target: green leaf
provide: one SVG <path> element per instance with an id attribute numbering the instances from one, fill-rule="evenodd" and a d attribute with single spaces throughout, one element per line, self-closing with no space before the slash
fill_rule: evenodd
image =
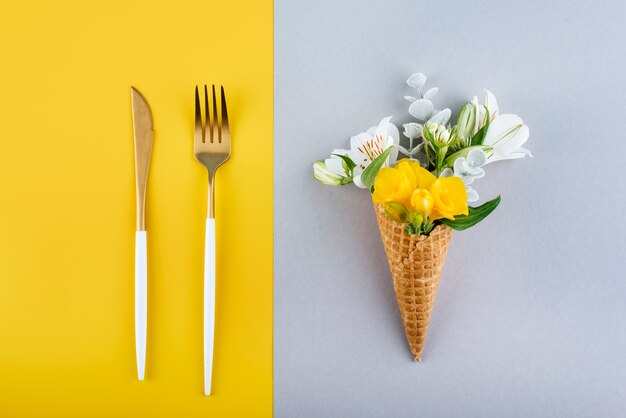
<path id="1" fill-rule="evenodd" d="M 485 108 L 485 112 L 486 118 L 485 125 L 480 129 L 477 132 L 472 138 L 471 140 L 471 144 L 472 146 L 477 145 L 482 145 L 485 136 L 487 131 L 490 124 L 490 117 L 489 112 L 486 106 L 484 106 Z"/>
<path id="2" fill-rule="evenodd" d="M 340 158 L 341 158 L 348 168 L 345 173 L 352 177 L 353 170 L 355 166 L 356 168 L 356 163 L 349 157 L 347 155 L 335 154 L 331 154 Z"/>
<path id="3" fill-rule="evenodd" d="M 370 164 L 363 172 L 361 176 L 361 180 L 366 187 L 371 190 L 379 170 L 381 169 L 393 147 L 389 147 L 380 155 L 373 160 Z"/>
<path id="4" fill-rule="evenodd" d="M 441 222 L 455 230 L 460 231 L 467 229 L 477 224 L 489 215 L 499 204 L 501 200 L 500 196 L 497 197 L 477 207 L 469 207 L 469 212 L 467 216 L 463 215 L 455 217 L 455 220 L 444 219 L 440 219 Z"/>

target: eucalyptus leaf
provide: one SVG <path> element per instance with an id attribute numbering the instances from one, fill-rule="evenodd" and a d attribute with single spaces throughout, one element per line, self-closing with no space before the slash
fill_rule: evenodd
<path id="1" fill-rule="evenodd" d="M 445 126 L 448 122 L 450 118 L 451 114 L 451 109 L 447 108 L 440 111 L 439 111 L 431 116 L 428 122 L 431 123 L 436 123 L 440 125 L 444 125 Z"/>
<path id="2" fill-rule="evenodd" d="M 423 94 L 423 98 L 428 100 L 432 100 L 438 92 L 440 88 L 434 87 L 430 89 Z"/>
<path id="3" fill-rule="evenodd" d="M 409 108 L 409 113 L 414 117 L 418 119 L 423 121 L 428 119 L 432 114 L 434 109 L 433 103 L 429 100 L 423 99 L 419 99 L 411 104 Z"/>
<path id="4" fill-rule="evenodd" d="M 401 154 L 409 156 L 411 152 L 404 147 L 400 145 L 396 145 L 396 147 Z"/>
<path id="5" fill-rule="evenodd" d="M 380 170 L 385 163 L 393 147 L 389 147 L 381 154 L 372 161 L 369 166 L 365 169 L 361 175 L 361 181 L 366 187 L 371 190 L 379 170 Z"/>
<path id="6" fill-rule="evenodd" d="M 445 219 L 440 219 L 441 222 L 455 230 L 460 231 L 467 229 L 475 225 L 481 221 L 494 211 L 501 201 L 501 197 L 497 195 L 497 197 L 477 207 L 469 207 L 467 216 L 464 215 L 456 216 L 454 220 Z"/>
<path id="7" fill-rule="evenodd" d="M 422 73 L 414 73 L 408 78 L 407 83 L 410 87 L 418 89 L 422 87 L 426 82 L 427 81 L 427 77 Z"/>

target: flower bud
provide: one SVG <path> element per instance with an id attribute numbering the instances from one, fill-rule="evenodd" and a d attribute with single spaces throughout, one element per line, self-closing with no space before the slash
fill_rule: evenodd
<path id="1" fill-rule="evenodd" d="M 445 147 L 449 145 L 451 140 L 451 134 L 449 130 L 444 126 L 436 123 L 431 122 L 424 125 L 424 135 L 426 139 L 434 145 L 439 148 Z"/>
<path id="2" fill-rule="evenodd" d="M 429 216 L 433 208 L 435 200 L 431 194 L 427 189 L 417 189 L 412 193 L 411 198 L 411 205 L 414 210 L 425 218 Z"/>
<path id="3" fill-rule="evenodd" d="M 409 212 L 403 204 L 396 202 L 389 202 L 384 205 L 384 210 L 386 215 L 391 219 L 397 222 L 402 223 L 407 223 L 409 216 Z"/>
<path id="4" fill-rule="evenodd" d="M 314 178 L 324 184 L 333 186 L 337 186 L 345 184 L 345 178 L 329 169 L 323 161 L 318 161 L 314 163 L 313 170 Z"/>
<path id="5" fill-rule="evenodd" d="M 460 136 L 467 138 L 471 137 L 473 133 L 476 122 L 476 114 L 477 114 L 475 105 L 471 103 L 467 103 L 462 109 L 457 120 L 457 130 Z"/>

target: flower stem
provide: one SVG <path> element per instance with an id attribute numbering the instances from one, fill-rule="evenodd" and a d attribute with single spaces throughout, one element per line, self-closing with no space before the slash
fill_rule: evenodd
<path id="1" fill-rule="evenodd" d="M 425 150 L 427 167 L 427 170 L 430 163 L 429 149 L 430 145 L 428 141 L 427 141 L 425 137 L 424 136 Z"/>

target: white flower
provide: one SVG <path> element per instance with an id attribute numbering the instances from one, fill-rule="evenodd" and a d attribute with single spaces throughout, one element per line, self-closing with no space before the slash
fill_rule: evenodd
<path id="1" fill-rule="evenodd" d="M 529 134 L 529 130 L 520 117 L 513 114 L 504 114 L 496 117 L 490 124 L 482 144 L 493 149 L 488 155 L 487 163 L 502 160 L 523 158 L 526 156 L 532 156 L 531 152 L 521 147 L 528 140 Z"/>
<path id="2" fill-rule="evenodd" d="M 468 132 L 473 136 L 484 126 L 487 120 L 487 113 L 489 116 L 489 126 L 485 135 L 482 145 L 493 148 L 489 153 L 486 164 L 501 160 L 522 158 L 528 155 L 532 157 L 531 153 L 527 150 L 521 147 L 527 140 L 529 136 L 529 130 L 520 117 L 513 114 L 499 114 L 499 107 L 496 99 L 492 92 L 485 90 L 485 101 L 484 105 L 480 105 L 476 96 L 469 105 L 474 106 L 474 110 L 466 112 L 465 117 L 460 117 L 460 124 L 464 132 Z"/>
<path id="3" fill-rule="evenodd" d="M 393 164 L 396 160 L 398 151 L 396 147 L 399 143 L 399 132 L 396 126 L 390 122 L 391 117 L 385 117 L 378 125 L 370 128 L 367 132 L 360 133 L 350 138 L 350 150 L 335 150 L 334 154 L 347 155 L 356 165 L 353 171 L 353 180 L 354 184 L 361 188 L 368 188 L 361 182 L 361 176 L 363 172 L 375 158 L 382 154 L 388 147 L 394 147 L 390 153 L 386 163 L 387 166 Z"/>
<path id="4" fill-rule="evenodd" d="M 474 180 L 485 176 L 485 172 L 481 167 L 487 163 L 487 156 L 481 149 L 473 149 L 468 153 L 467 157 L 460 157 L 455 160 L 453 164 L 453 170 L 449 168 L 444 169 L 441 175 L 446 177 L 453 175 L 459 177 L 465 185 L 467 194 L 467 201 L 472 202 L 477 201 L 479 197 L 478 193 L 470 186 Z"/>
<path id="5" fill-rule="evenodd" d="M 331 168 L 326 164 L 329 160 L 342 162 L 343 161 L 339 158 L 334 159 L 329 157 L 325 162 L 319 161 L 315 162 L 313 166 L 313 170 L 314 178 L 326 185 L 338 186 L 350 181 L 348 177 L 345 176 L 345 170 L 341 167 L 341 172 L 337 172 L 336 168 Z"/>

